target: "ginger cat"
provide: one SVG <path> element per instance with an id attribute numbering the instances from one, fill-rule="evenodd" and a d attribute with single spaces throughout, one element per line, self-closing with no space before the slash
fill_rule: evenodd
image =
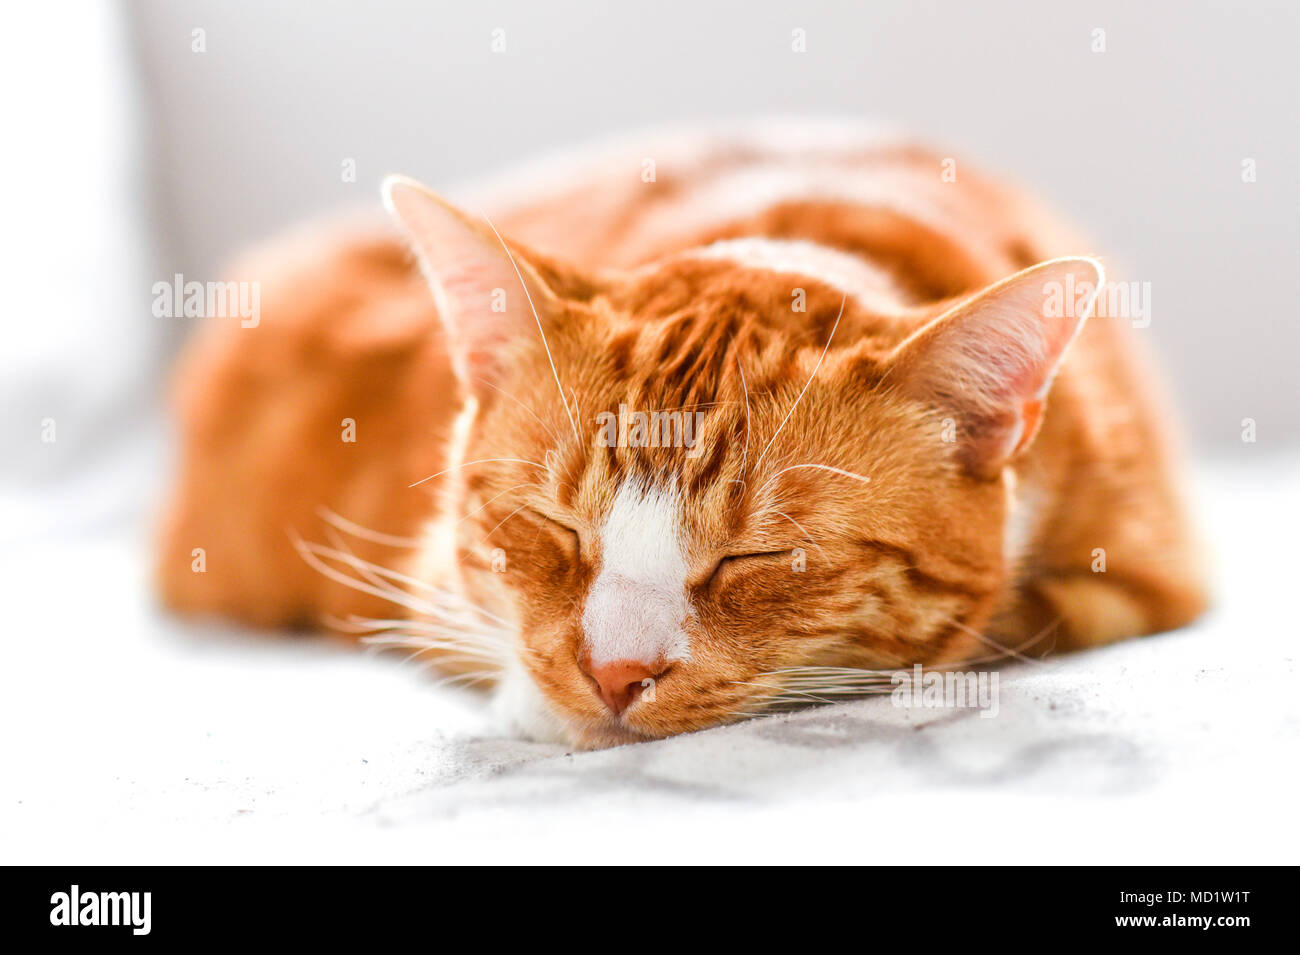
<path id="1" fill-rule="evenodd" d="M 429 653 L 443 669 L 492 684 L 499 713 L 517 733 L 593 747 L 664 736 L 744 718 L 795 698 L 810 685 L 832 692 L 869 671 L 981 661 L 1001 653 L 1077 649 L 1187 624 L 1207 603 L 1196 548 L 1179 499 L 1170 423 L 1156 401 L 1126 318 L 1088 317 L 1105 285 L 1101 265 L 1022 196 L 962 168 L 953 182 L 940 156 L 896 139 L 812 125 L 675 138 L 638 150 L 564 163 L 551 182 L 488 191 L 489 215 L 455 206 L 407 179 L 388 179 L 383 195 L 404 237 L 365 227 L 286 239 L 251 256 L 233 277 L 261 282 L 262 319 L 255 329 L 216 323 L 194 339 L 177 375 L 182 467 L 162 537 L 158 576 L 167 603 L 184 612 L 214 612 L 262 625 L 325 625 Z"/>

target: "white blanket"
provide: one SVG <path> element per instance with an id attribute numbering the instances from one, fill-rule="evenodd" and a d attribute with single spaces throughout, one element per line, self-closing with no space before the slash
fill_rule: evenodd
<path id="1" fill-rule="evenodd" d="M 480 700 L 400 661 L 311 638 L 248 632 L 172 619 L 151 604 L 143 540 L 123 533 L 10 543 L 0 561 L 6 588 L 7 636 L 0 690 L 0 862 L 152 862 L 549 860 L 626 862 L 831 860 L 897 863 L 941 861 L 1193 862 L 1295 860 L 1294 785 L 1298 741 L 1295 623 L 1297 519 L 1294 457 L 1206 471 L 1201 492 L 1219 564 L 1220 596 L 1214 613 L 1190 629 L 1072 657 L 1003 667 L 997 718 L 981 719 L 975 710 L 905 709 L 881 698 L 803 711 L 662 741 L 585 754 L 494 736 Z M 52 496 L 29 507 L 61 506 Z"/>

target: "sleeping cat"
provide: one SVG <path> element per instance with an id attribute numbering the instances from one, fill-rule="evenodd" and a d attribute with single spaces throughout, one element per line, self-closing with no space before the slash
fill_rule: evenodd
<path id="1" fill-rule="evenodd" d="M 233 277 L 260 282 L 263 317 L 255 329 L 216 323 L 195 337 L 176 377 L 182 469 L 163 532 L 158 578 L 167 602 L 185 612 L 215 612 L 263 625 L 320 625 L 420 651 L 450 675 L 491 686 L 499 714 L 518 733 L 588 748 L 654 738 L 738 720 L 802 698 L 870 685 L 873 672 L 1088 647 L 1186 624 L 1206 605 L 1198 555 L 1179 497 L 1171 428 L 1124 316 L 1088 316 L 1105 297 L 1102 265 L 1023 196 L 906 141 L 847 129 L 792 125 L 745 132 L 686 135 L 556 163 L 533 184 L 513 177 L 460 208 L 408 179 L 389 178 L 383 195 L 401 236 L 367 225 L 315 229 L 255 251 Z"/>

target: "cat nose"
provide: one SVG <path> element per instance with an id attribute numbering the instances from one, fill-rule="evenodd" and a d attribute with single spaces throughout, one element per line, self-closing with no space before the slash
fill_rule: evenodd
<path id="1" fill-rule="evenodd" d="M 644 682 L 656 680 L 664 674 L 672 664 L 657 661 L 651 664 L 629 659 L 622 659 L 594 667 L 587 660 L 580 660 L 581 667 L 596 684 L 600 698 L 615 715 L 619 715 L 637 699 L 641 698 Z"/>

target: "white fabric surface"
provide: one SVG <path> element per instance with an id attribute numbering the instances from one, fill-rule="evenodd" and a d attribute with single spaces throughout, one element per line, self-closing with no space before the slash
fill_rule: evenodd
<path id="1" fill-rule="evenodd" d="M 0 861 L 60 863 L 308 861 L 770 861 L 810 859 L 874 862 L 985 861 L 1151 862 L 1295 861 L 1294 807 L 1297 743 L 1294 552 L 1299 533 L 1294 456 L 1212 469 L 1200 483 L 1221 573 L 1216 611 L 1193 628 L 1077 656 L 1003 669 L 999 716 L 980 720 L 973 711 L 905 710 L 881 698 L 779 716 L 663 741 L 587 754 L 497 737 L 475 695 L 439 686 L 416 667 L 315 639 L 246 632 L 171 619 L 150 602 L 143 541 L 125 535 L 14 542 L 0 558 L 0 578 L 6 582 L 7 644 L 0 682 Z"/>

